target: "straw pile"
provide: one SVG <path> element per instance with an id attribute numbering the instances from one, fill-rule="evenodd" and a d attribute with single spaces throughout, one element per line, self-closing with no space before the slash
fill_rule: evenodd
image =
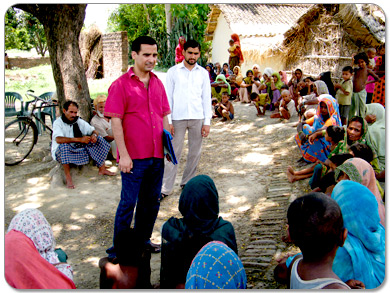
<path id="1" fill-rule="evenodd" d="M 85 72 L 88 79 L 94 79 L 103 75 L 102 69 L 103 59 L 103 53 L 102 34 L 98 27 L 93 25 L 89 30 L 83 31 L 80 35 L 79 44 Z"/>

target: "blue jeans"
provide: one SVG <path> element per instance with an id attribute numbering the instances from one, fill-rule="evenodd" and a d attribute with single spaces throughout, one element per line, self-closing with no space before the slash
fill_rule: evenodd
<path id="1" fill-rule="evenodd" d="M 160 205 L 160 197 L 164 168 L 164 159 L 154 158 L 148 158 L 146 159 L 134 159 L 132 173 L 125 173 L 121 172 L 122 182 L 121 198 L 117 210 L 115 218 L 114 235 L 114 241 L 119 232 L 130 228 L 135 208 L 134 225 L 134 229 L 141 238 L 137 240 L 147 243 L 151 237 L 153 229 L 158 213 Z M 116 257 L 115 249 L 112 247 L 106 251 L 110 257 Z"/>

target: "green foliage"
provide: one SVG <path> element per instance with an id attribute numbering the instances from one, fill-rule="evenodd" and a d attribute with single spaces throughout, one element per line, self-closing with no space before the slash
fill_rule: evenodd
<path id="1" fill-rule="evenodd" d="M 207 61 L 207 54 L 211 46 L 211 42 L 204 43 L 204 34 L 206 27 L 207 16 L 210 10 L 208 4 L 171 4 L 172 23 L 173 25 L 171 34 L 167 34 L 166 25 L 165 4 L 122 4 L 110 15 L 108 27 L 112 31 L 127 31 L 128 35 L 129 45 L 133 40 L 142 35 L 149 35 L 156 39 L 159 49 L 159 67 L 164 68 L 169 68 L 175 64 L 175 49 L 178 43 L 179 36 L 183 36 L 187 39 L 196 39 L 201 45 L 201 58 L 198 62 L 204 66 Z"/>
<path id="2" fill-rule="evenodd" d="M 44 56 L 47 50 L 47 44 L 43 26 L 38 20 L 38 19 L 31 14 L 15 8 L 11 7 L 6 11 L 5 17 L 5 49 L 8 50 L 12 49 L 29 50 L 34 47 L 40 55 Z"/>
<path id="3" fill-rule="evenodd" d="M 30 38 L 26 27 L 24 27 L 21 23 L 23 20 L 23 11 L 15 9 L 11 7 L 6 11 L 5 18 L 5 50 L 13 49 L 30 50 L 33 46 L 30 41 Z"/>

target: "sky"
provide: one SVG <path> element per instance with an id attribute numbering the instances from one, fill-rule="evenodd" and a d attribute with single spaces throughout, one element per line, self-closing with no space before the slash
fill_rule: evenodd
<path id="1" fill-rule="evenodd" d="M 84 22 L 86 28 L 90 27 L 92 24 L 96 24 L 102 32 L 102 33 L 106 33 L 107 26 L 107 22 L 108 18 L 111 13 L 118 5 L 119 4 L 88 4 L 86 10 L 86 14 Z"/>

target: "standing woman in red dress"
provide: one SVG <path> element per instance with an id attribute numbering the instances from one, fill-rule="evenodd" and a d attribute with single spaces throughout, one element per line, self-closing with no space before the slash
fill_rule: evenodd
<path id="1" fill-rule="evenodd" d="M 183 61 L 184 59 L 183 53 L 184 45 L 186 41 L 184 36 L 182 36 L 179 38 L 179 42 L 175 50 L 175 63 L 177 64 Z"/>
<path id="2" fill-rule="evenodd" d="M 241 46 L 239 38 L 239 36 L 235 33 L 231 35 L 231 39 L 233 40 L 235 45 L 237 46 L 236 48 L 236 52 L 235 52 L 239 57 L 240 62 L 239 63 L 241 66 L 244 61 L 243 55 L 241 50 Z"/>
<path id="3" fill-rule="evenodd" d="M 380 81 L 376 82 L 372 100 L 372 103 L 379 103 L 383 105 L 385 108 L 385 44 L 383 44 L 378 47 L 377 51 L 379 56 L 376 59 L 376 64 L 375 73 L 380 77 Z"/>

